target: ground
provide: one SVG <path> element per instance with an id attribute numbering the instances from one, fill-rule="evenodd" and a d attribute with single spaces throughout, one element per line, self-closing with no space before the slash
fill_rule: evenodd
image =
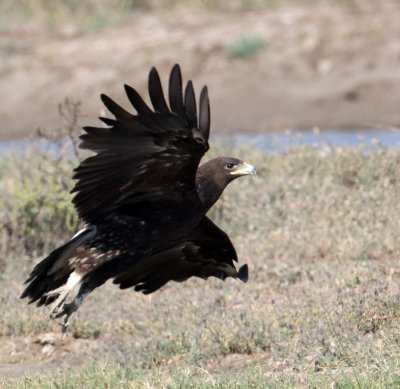
<path id="1" fill-rule="evenodd" d="M 7 139 L 29 134 L 35 126 L 51 128 L 58 122 L 57 106 L 65 97 L 82 102 L 83 123 L 92 124 L 103 109 L 98 95 L 104 91 L 128 106 L 121 84 L 129 82 L 145 94 L 147 75 L 151 66 L 156 65 L 165 81 L 172 65 L 177 62 L 181 64 L 185 79 L 192 78 L 197 86 L 207 84 L 210 90 L 213 126 L 217 131 L 261 131 L 286 128 L 375 128 L 400 125 L 400 43 L 398 39 L 400 32 L 400 3 L 396 1 L 336 1 L 276 1 L 277 5 L 242 11 L 184 7 L 172 10 L 154 11 L 139 10 L 127 17 L 123 25 L 109 27 L 88 33 L 71 24 L 50 31 L 32 27 L 28 24 L 3 31 L 0 40 L 0 115 L 1 119 L 0 138 Z"/>

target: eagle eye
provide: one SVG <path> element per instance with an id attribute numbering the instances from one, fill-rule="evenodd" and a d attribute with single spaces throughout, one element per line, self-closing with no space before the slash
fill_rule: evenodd
<path id="1" fill-rule="evenodd" d="M 224 168 L 229 170 L 233 168 L 236 164 L 234 163 L 228 163 L 224 166 L 226 167 Z"/>

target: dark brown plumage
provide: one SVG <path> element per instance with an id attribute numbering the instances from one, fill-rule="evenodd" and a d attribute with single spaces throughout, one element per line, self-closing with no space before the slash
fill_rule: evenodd
<path id="1" fill-rule="evenodd" d="M 84 160 L 75 170 L 74 204 L 81 219 L 88 224 L 67 243 L 55 250 L 35 267 L 26 282 L 27 286 L 21 297 L 40 305 L 54 304 L 52 318 L 65 316 L 64 329 L 68 326 L 69 316 L 78 309 L 87 294 L 110 279 L 122 289 L 131 287 L 144 293 L 151 293 L 170 281 L 183 281 L 193 276 L 204 278 L 214 276 L 219 278 L 234 277 L 247 281 L 247 264 L 237 271 L 234 265 L 237 255 L 229 237 L 205 215 L 220 196 L 227 185 L 237 177 L 256 173 L 253 167 L 235 158 L 219 157 L 198 166 L 209 147 L 210 112 L 207 88 L 201 90 L 198 115 L 192 81 L 188 82 L 183 93 L 180 67 L 176 64 L 171 71 L 169 83 L 169 106 L 165 99 L 158 73 L 154 67 L 149 73 L 149 96 L 154 109 L 150 108 L 132 87 L 125 85 L 125 91 L 137 114 L 129 113 L 107 96 L 101 95 L 102 101 L 115 118 L 100 118 L 108 127 L 85 127 L 80 147 L 92 151 L 96 154 Z M 74 289 L 78 290 L 73 298 L 67 299 Z"/>

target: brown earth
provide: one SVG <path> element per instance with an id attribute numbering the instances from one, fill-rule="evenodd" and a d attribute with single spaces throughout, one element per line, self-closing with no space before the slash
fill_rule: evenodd
<path id="1" fill-rule="evenodd" d="M 37 126 L 50 128 L 57 126 L 58 118 L 57 105 L 66 97 L 82 101 L 82 123 L 92 124 L 102 108 L 98 95 L 103 91 L 128 106 L 121 86 L 126 82 L 145 92 L 147 74 L 151 66 L 156 65 L 165 81 L 172 63 L 181 63 L 185 79 L 192 78 L 198 87 L 205 83 L 209 86 L 211 98 L 214 129 L 260 131 L 287 128 L 361 128 L 395 126 L 400 125 L 400 3 L 393 1 L 366 1 L 361 2 L 323 2 L 315 6 L 290 2 L 278 7 L 255 12 L 218 12 L 185 10 L 133 14 L 126 25 L 91 34 L 83 34 L 71 27 L 54 34 L 34 32 L 4 33 L 0 38 L 0 138 L 4 139 L 25 136 Z M 231 58 L 226 49 L 227 45 L 249 36 L 263 38 L 267 46 L 249 59 Z"/>
<path id="2" fill-rule="evenodd" d="M 94 340 L 84 339 L 76 339 L 69 337 L 64 337 L 60 332 L 50 332 L 34 336 L 8 337 L 0 338 L 0 377 L 17 377 L 27 373 L 35 373 L 57 368 L 66 368 L 72 365 L 76 366 L 85 361 L 88 356 L 97 354 L 100 348 L 99 343 Z"/>

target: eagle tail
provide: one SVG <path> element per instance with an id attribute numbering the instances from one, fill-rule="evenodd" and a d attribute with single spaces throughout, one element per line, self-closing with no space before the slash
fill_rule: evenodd
<path id="1" fill-rule="evenodd" d="M 28 278 L 25 282 L 27 286 L 19 298 L 28 298 L 29 304 L 36 303 L 37 306 L 48 305 L 54 303 L 59 303 L 64 301 L 68 294 L 77 284 L 80 278 L 68 264 L 68 260 L 78 247 L 83 243 L 95 235 L 96 231 L 95 227 L 90 226 L 86 226 L 83 230 L 79 231 L 70 241 L 51 252 L 48 256 L 35 266 Z"/>

